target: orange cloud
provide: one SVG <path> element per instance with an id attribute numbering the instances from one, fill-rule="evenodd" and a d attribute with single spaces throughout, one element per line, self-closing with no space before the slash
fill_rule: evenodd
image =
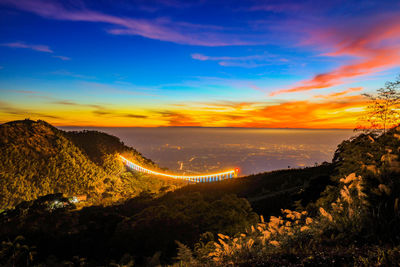
<path id="1" fill-rule="evenodd" d="M 161 115 L 163 120 L 167 121 L 169 123 L 165 126 L 201 126 L 201 123 L 196 121 L 195 117 L 180 112 L 174 111 L 165 111 L 163 112 L 159 112 Z"/>
<path id="2" fill-rule="evenodd" d="M 274 128 L 354 128 L 356 119 L 360 114 L 367 103 L 363 97 L 359 96 L 350 96 L 336 101 L 310 102 L 312 101 L 298 101 L 288 102 L 273 106 L 268 106 L 263 109 L 252 112 L 251 115 L 260 118 L 265 118 L 265 123 L 263 127 Z M 260 127 L 264 121 L 256 121 L 250 124 L 253 127 Z"/>
<path id="3" fill-rule="evenodd" d="M 280 128 L 344 128 L 353 129 L 356 125 L 357 118 L 363 112 L 364 108 L 367 104 L 367 100 L 361 96 L 358 95 L 354 96 L 343 96 L 334 100 L 310 101 L 293 101 L 275 104 L 261 103 L 252 104 L 250 103 L 210 103 L 206 106 L 195 108 L 192 106 L 171 112 L 165 118 L 169 126 L 182 126 L 186 125 L 193 126 L 232 127 Z M 345 91 L 354 91 L 359 90 L 359 88 L 353 88 Z M 214 109 L 214 107 L 224 108 L 226 110 Z"/>
<path id="4" fill-rule="evenodd" d="M 269 94 L 272 96 L 283 93 L 298 92 L 331 87 L 345 83 L 347 79 L 354 78 L 382 71 L 400 65 L 400 46 L 399 42 L 400 36 L 400 21 L 397 16 L 393 19 L 382 21 L 375 26 L 368 29 L 364 34 L 357 32 L 348 31 L 346 32 L 332 31 L 330 42 L 334 42 L 332 46 L 334 51 L 322 55 L 331 57 L 350 56 L 358 58 L 351 61 L 347 64 L 339 67 L 329 72 L 316 75 L 311 79 L 302 81 L 298 84 L 289 88 L 276 91 Z M 328 39 L 322 33 L 321 40 L 324 42 Z M 313 40 L 318 40 L 319 33 L 315 33 Z"/>
<path id="5" fill-rule="evenodd" d="M 54 103 L 48 106 L 36 107 L 35 112 L 17 106 L 13 107 L 5 103 L 0 103 L 5 108 L 0 108 L 0 122 L 26 118 L 37 119 L 42 119 L 59 126 L 95 126 L 118 127 L 147 127 L 170 126 L 193 126 L 216 127 L 247 127 L 270 128 L 346 128 L 351 129 L 355 127 L 357 118 L 361 115 L 368 100 L 360 95 L 340 95 L 339 97 L 327 98 L 322 98 L 318 100 L 290 101 L 282 103 L 260 102 L 236 102 L 230 101 L 219 103 L 190 103 L 167 107 L 160 111 L 145 109 L 122 108 L 110 110 L 104 107 L 80 105 L 72 102 L 66 102 L 54 109 Z"/>
<path id="6" fill-rule="evenodd" d="M 356 87 L 354 88 L 350 88 L 346 90 L 329 94 L 325 95 L 319 95 L 313 96 L 316 98 L 323 98 L 325 99 L 336 98 L 350 93 L 360 91 L 364 89 L 361 87 Z"/>

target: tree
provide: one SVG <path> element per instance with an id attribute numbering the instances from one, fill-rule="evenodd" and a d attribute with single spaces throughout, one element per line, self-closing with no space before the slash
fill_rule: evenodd
<path id="1" fill-rule="evenodd" d="M 354 130 L 363 130 L 367 132 L 373 131 L 374 132 L 378 132 L 382 131 L 384 134 L 390 128 L 400 123 L 400 74 L 394 82 L 386 82 L 384 87 L 377 90 L 378 93 L 376 95 L 366 94 L 362 94 L 369 98 L 371 103 L 367 107 L 366 114 L 359 119 L 364 125 L 359 126 Z"/>

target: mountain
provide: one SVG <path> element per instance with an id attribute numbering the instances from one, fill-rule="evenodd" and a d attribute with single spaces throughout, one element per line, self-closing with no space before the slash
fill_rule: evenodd
<path id="1" fill-rule="evenodd" d="M 145 175 L 127 171 L 119 160 L 116 154 L 120 154 L 143 165 L 156 169 L 158 168 L 153 162 L 145 158 L 134 149 L 126 146 L 116 137 L 103 133 L 91 131 L 77 132 L 64 132 L 43 121 L 22 120 L 10 122 L 0 125 L 0 208 L 9 208 L 23 201 L 36 199 L 40 196 L 55 193 L 62 193 L 68 196 L 84 195 L 87 200 L 87 204 L 109 204 L 116 201 L 136 196 L 142 192 L 157 193 L 161 190 L 165 192 L 183 184 L 178 181 L 158 178 L 150 179 Z"/>
<path id="2" fill-rule="evenodd" d="M 74 132 L 63 132 L 41 121 L 20 121 L 1 125 L 1 166 L 2 190 L 11 195 L 19 195 L 31 201 L 24 201 L 12 208 L 0 212 L 0 265 L 11 266 L 41 265 L 46 266 L 156 266 L 162 264 L 177 266 L 313 266 L 396 266 L 400 260 L 400 137 L 400 126 L 381 135 L 363 133 L 339 144 L 332 162 L 310 168 L 275 171 L 212 183 L 196 184 L 185 184 L 127 171 L 116 157 L 118 153 L 152 168 L 158 168 L 151 160 L 143 158 L 137 151 L 124 145 L 118 138 L 94 131 Z M 50 189 L 45 193 L 38 191 L 36 198 L 27 195 L 22 186 L 12 182 L 21 173 L 25 173 L 21 180 L 23 185 L 36 179 L 53 181 L 48 184 Z M 77 208 L 70 197 L 77 192 L 88 195 L 90 200 L 85 207 Z M 57 162 L 56 167 L 67 174 L 59 182 L 54 181 L 53 162 Z M 68 181 L 75 181 L 81 179 L 89 185 L 67 185 Z M 92 176 L 77 176 L 86 168 L 94 171 Z M 71 189 L 67 191 L 55 186 L 63 183 Z"/>

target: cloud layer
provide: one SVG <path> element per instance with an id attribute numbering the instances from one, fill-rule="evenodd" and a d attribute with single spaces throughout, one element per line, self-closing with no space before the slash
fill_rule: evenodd
<path id="1" fill-rule="evenodd" d="M 317 30 L 309 32 L 311 39 L 306 43 L 309 45 L 313 44 L 321 47 L 329 47 L 330 51 L 322 54 L 321 56 L 333 58 L 344 58 L 348 57 L 353 58 L 340 66 L 330 71 L 316 75 L 312 78 L 301 81 L 298 84 L 286 89 L 281 89 L 273 92 L 269 95 L 273 96 L 284 93 L 299 92 L 327 88 L 343 84 L 353 79 L 371 75 L 392 68 L 400 66 L 400 19 L 399 21 L 400 13 L 396 13 L 384 18 L 371 18 L 372 25 L 365 25 L 365 22 L 359 21 L 362 27 L 337 28 L 325 29 L 325 31 Z"/>
<path id="2" fill-rule="evenodd" d="M 0 4 L 11 6 L 50 19 L 71 21 L 94 22 L 107 24 L 114 26 L 106 32 L 115 35 L 138 35 L 146 38 L 182 44 L 204 46 L 250 45 L 261 44 L 266 42 L 258 40 L 257 36 L 241 33 L 243 34 L 230 33 L 228 28 L 218 26 L 197 24 L 177 21 L 173 21 L 165 17 L 150 19 L 116 16 L 93 10 L 80 6 L 65 7 L 62 2 L 35 0 L 21 0 L 17 1 L 9 0 L 0 0 Z"/>

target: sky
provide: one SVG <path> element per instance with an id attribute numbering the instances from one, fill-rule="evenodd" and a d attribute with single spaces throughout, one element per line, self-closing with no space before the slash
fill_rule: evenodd
<path id="1" fill-rule="evenodd" d="M 90 1 L 0 0 L 0 123 L 27 118 L 45 120 L 57 126 L 157 127 L 164 126 L 245 127 L 270 128 L 354 128 L 369 101 L 362 93 L 373 93 L 387 81 L 393 81 L 400 71 L 400 1 L 357 1 L 341 0 L 319 1 L 298 1 L 174 0 L 104 0 Z"/>

